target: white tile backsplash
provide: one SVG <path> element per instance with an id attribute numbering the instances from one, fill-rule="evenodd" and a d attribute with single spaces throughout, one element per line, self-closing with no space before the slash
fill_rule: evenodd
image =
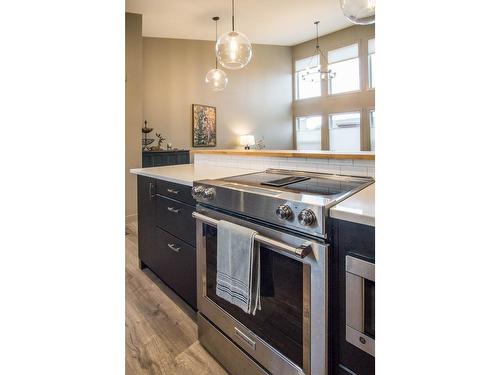
<path id="1" fill-rule="evenodd" d="M 212 155 L 204 154 L 194 154 L 194 163 L 201 165 L 214 165 L 223 167 L 244 168 L 259 170 L 264 170 L 270 168 L 277 168 L 293 170 L 302 170 L 316 172 L 341 174 L 348 175 L 368 176 L 375 177 L 375 160 L 343 159 L 288 158 L 282 157 L 252 157 L 232 155 L 224 155 L 216 154 Z"/>

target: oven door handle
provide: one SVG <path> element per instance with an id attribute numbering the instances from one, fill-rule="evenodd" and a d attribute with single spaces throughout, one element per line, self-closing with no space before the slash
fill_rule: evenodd
<path id="1" fill-rule="evenodd" d="M 311 242 L 307 241 L 299 247 L 294 247 L 268 237 L 258 234 L 255 236 L 255 240 L 262 244 L 276 248 L 291 254 L 297 257 L 304 258 L 310 254 L 312 250 Z M 192 215 L 194 218 L 211 225 L 217 226 L 219 220 L 211 218 L 205 215 L 199 213 L 195 211 Z"/>

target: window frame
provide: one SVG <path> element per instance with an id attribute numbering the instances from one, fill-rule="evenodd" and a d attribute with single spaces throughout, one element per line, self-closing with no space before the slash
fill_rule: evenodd
<path id="1" fill-rule="evenodd" d="M 311 61 L 314 57 L 319 55 L 310 55 L 312 56 L 307 56 L 300 58 L 295 58 L 293 61 L 294 88 L 294 101 L 300 101 L 312 99 L 320 98 L 323 96 L 321 80 L 319 82 L 319 95 L 305 98 L 299 98 L 299 92 L 300 94 L 299 87 L 300 73 L 305 71 L 308 69 L 296 70 L 296 66 L 297 62 L 298 61 L 306 59 L 311 59 Z M 320 56 L 316 59 L 318 59 L 319 65 L 314 66 L 316 67 L 321 66 L 321 58 Z"/>
<path id="2" fill-rule="evenodd" d="M 361 51 L 362 40 L 357 39 L 351 42 L 328 50 L 327 54 L 332 51 L 350 46 L 356 44 L 358 52 L 357 57 L 349 59 L 338 61 L 336 63 L 352 60 L 354 59 L 358 59 L 358 78 L 359 88 L 355 90 L 341 92 L 339 93 L 331 93 L 331 79 L 328 79 L 327 86 L 327 93 L 326 97 L 334 97 L 356 93 L 361 93 L 363 90 L 362 74 Z M 330 69 L 330 65 L 335 64 L 335 63 L 331 63 L 327 62 L 328 69 Z"/>
<path id="3" fill-rule="evenodd" d="M 366 41 L 366 89 L 367 91 L 371 91 L 375 90 L 375 86 L 371 86 L 372 82 L 371 81 L 371 75 L 372 77 L 371 71 L 370 60 L 369 45 L 369 41 L 373 39 L 376 40 L 375 36 L 371 36 L 373 37 L 369 37 Z M 373 53 L 374 54 L 376 53 L 376 49 Z M 377 41 L 373 42 L 376 43 L 376 42 Z"/>
<path id="4" fill-rule="evenodd" d="M 369 121 L 369 110 L 375 109 L 374 95 L 376 89 L 368 87 L 368 41 L 375 38 L 374 30 L 367 32 L 354 32 L 346 38 L 344 34 L 339 38 L 328 37 L 325 41 L 321 40 L 321 45 L 324 51 L 330 51 L 356 44 L 358 48 L 359 78 L 359 90 L 330 94 L 329 81 L 321 81 L 321 96 L 312 97 L 303 99 L 297 99 L 295 61 L 302 59 L 309 50 L 309 45 L 313 44 L 313 40 L 307 42 L 308 46 L 300 47 L 296 51 L 292 49 L 292 115 L 293 137 L 293 146 L 297 149 L 297 138 L 296 117 L 322 116 L 321 141 L 321 150 L 330 150 L 329 115 L 352 112 L 361 113 L 360 128 L 360 150 L 369 151 L 371 147 Z"/>
<path id="5" fill-rule="evenodd" d="M 330 140 L 330 121 L 331 115 L 342 114 L 353 113 L 357 112 L 360 116 L 359 133 L 359 149 L 358 151 L 354 150 L 351 151 L 354 152 L 362 151 L 363 147 L 363 108 L 361 107 L 354 107 L 356 108 L 345 110 L 332 112 L 328 112 L 326 115 L 328 120 L 327 128 L 328 142 L 328 151 L 335 152 L 337 151 L 331 149 Z M 347 151 L 340 151 L 343 152 L 349 152 Z"/>
<path id="6" fill-rule="evenodd" d="M 320 150 L 322 149 L 323 139 L 323 130 L 324 126 L 323 115 L 320 113 L 311 113 L 313 114 L 299 115 L 294 115 L 294 145 L 294 149 L 299 150 L 298 146 L 297 137 L 298 132 L 297 129 L 298 122 L 298 118 L 311 117 L 320 117 L 321 119 L 320 132 Z"/>
<path id="7" fill-rule="evenodd" d="M 377 109 L 373 106 L 366 108 L 367 118 L 367 132 L 368 142 L 370 150 L 369 151 L 373 152 L 371 145 L 371 112 L 375 112 L 376 110 Z"/>

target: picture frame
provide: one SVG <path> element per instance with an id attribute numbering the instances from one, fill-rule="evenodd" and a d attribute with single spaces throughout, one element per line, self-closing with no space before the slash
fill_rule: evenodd
<path id="1" fill-rule="evenodd" d="M 192 104 L 192 143 L 193 147 L 216 147 L 216 107 L 199 104 Z"/>

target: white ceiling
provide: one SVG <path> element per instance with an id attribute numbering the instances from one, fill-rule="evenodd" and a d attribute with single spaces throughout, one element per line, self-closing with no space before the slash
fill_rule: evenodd
<path id="1" fill-rule="evenodd" d="M 282 45 L 291 46 L 315 38 L 315 30 L 313 22 L 317 20 L 321 21 L 319 27 L 320 35 L 324 35 L 353 25 L 343 16 L 338 0 L 235 0 L 235 29 L 247 35 L 251 43 Z M 215 26 L 211 18 L 219 15 L 219 33 L 229 31 L 231 26 L 231 0 L 126 0 L 126 12 L 143 14 L 143 36 L 187 39 L 214 40 Z"/>

